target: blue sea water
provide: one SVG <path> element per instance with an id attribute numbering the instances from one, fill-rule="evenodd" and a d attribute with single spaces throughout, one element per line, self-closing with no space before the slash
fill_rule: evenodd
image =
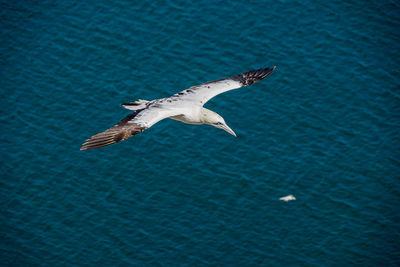
<path id="1" fill-rule="evenodd" d="M 400 6 L 398 1 L 164 1 L 2 1 L 0 5 L 1 62 L 0 69 L 1 107 L 0 264 L 4 266 L 314 266 L 398 266 L 400 262 L 400 34 Z M 237 138 L 210 126 L 192 126 L 169 120 L 162 121 L 145 132 L 121 143 L 89 151 L 78 150 L 85 139 L 112 126 L 130 112 L 118 106 L 123 102 L 166 97 L 193 85 L 238 74 L 250 70 L 274 65 L 278 68 L 262 82 L 215 97 L 206 106 L 224 117 L 229 126 L 238 134 Z M 294 194 L 298 200 L 284 203 L 278 197 Z"/>

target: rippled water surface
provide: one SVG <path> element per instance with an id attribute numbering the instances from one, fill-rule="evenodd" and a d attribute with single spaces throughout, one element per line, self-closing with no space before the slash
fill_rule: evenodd
<path id="1" fill-rule="evenodd" d="M 205 266 L 282 266 L 286 265 L 321 266 L 337 265 L 397 266 L 400 261 L 400 164 L 400 7 L 397 1 L 182 1 L 2 1 L 0 11 L 1 56 L 0 83 L 1 124 L 0 249 L 1 264 L 13 266 L 128 266 Z M 142 134 L 115 145 L 88 151 L 78 151 L 86 138 L 113 125 L 130 112 L 118 106 L 121 102 L 165 97 L 196 84 L 233 75 L 253 69 L 275 65 L 277 69 L 262 82 L 221 95 L 207 103 L 207 107 L 222 115 L 239 137 L 235 138 L 225 132 L 209 126 L 192 126 L 169 120 L 162 121 Z M 284 203 L 278 197 L 294 194 L 298 200 Z"/>

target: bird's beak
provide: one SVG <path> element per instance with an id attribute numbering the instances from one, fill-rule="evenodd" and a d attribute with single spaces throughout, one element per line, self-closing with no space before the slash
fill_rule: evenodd
<path id="1" fill-rule="evenodd" d="M 234 136 L 237 137 L 237 136 L 233 130 L 225 124 L 221 126 L 221 130 L 222 129 Z"/>

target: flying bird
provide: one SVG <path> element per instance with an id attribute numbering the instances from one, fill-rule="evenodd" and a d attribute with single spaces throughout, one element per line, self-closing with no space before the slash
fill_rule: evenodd
<path id="1" fill-rule="evenodd" d="M 166 98 L 157 99 L 149 101 L 140 99 L 136 101 L 122 104 L 124 108 L 135 111 L 114 126 L 103 132 L 96 134 L 85 141 L 79 150 L 93 149 L 122 141 L 142 132 L 163 119 L 168 118 L 188 124 L 200 125 L 205 124 L 211 125 L 217 128 L 222 129 L 235 136 L 235 132 L 229 127 L 220 115 L 210 110 L 203 107 L 206 102 L 217 95 L 227 91 L 250 85 L 261 80 L 270 74 L 276 67 L 271 68 L 267 68 L 245 72 L 230 78 L 221 79 L 204 83 L 200 85 L 194 86 Z"/>

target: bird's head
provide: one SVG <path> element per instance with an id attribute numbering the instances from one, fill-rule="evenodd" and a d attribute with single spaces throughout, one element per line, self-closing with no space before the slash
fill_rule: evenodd
<path id="1" fill-rule="evenodd" d="M 228 126 L 222 117 L 218 114 L 210 110 L 203 108 L 202 113 L 202 118 L 204 123 L 210 125 L 211 125 L 217 128 L 222 129 L 236 137 L 236 135 L 234 131 Z"/>

